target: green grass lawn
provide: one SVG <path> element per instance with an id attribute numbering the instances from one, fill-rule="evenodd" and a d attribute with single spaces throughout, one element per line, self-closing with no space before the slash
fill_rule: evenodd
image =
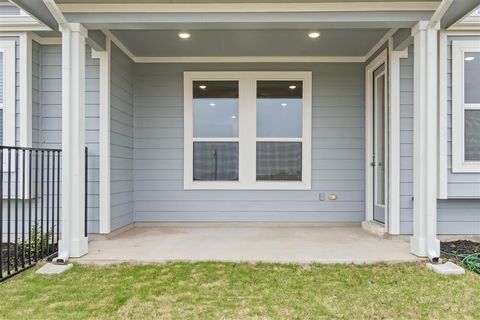
<path id="1" fill-rule="evenodd" d="M 0 319 L 138 319 L 149 318 L 162 319 L 309 319 L 330 318 L 381 319 L 387 318 L 478 319 L 480 312 L 480 276 L 469 272 L 466 276 L 454 277 L 444 277 L 426 270 L 423 264 L 377 265 L 356 266 L 352 265 L 306 265 L 207 263 L 174 263 L 158 265 L 124 265 L 109 267 L 90 267 L 78 265 L 64 274 L 55 276 L 36 276 L 33 269 L 0 284 Z"/>

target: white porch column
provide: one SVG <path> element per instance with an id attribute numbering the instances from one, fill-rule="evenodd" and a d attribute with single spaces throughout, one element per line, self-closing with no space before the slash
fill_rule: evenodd
<path id="1" fill-rule="evenodd" d="M 66 259 L 70 257 L 80 257 L 88 252 L 88 241 L 84 234 L 85 194 L 85 122 L 84 118 L 85 112 L 84 100 L 85 96 L 85 39 L 88 31 L 79 23 L 71 23 L 61 26 L 62 38 L 62 167 L 62 217 L 61 226 L 62 238 L 59 244 L 59 258 Z"/>
<path id="2" fill-rule="evenodd" d="M 440 243 L 436 236 L 437 222 L 437 199 L 436 195 L 437 165 L 437 44 L 438 24 L 433 25 L 427 21 L 422 21 L 412 28 L 412 36 L 414 36 L 414 198 L 413 221 L 413 235 L 410 243 L 411 251 L 414 255 L 435 259 L 440 256 Z"/>

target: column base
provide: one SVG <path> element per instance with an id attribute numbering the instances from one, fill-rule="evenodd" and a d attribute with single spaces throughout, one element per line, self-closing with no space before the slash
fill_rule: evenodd
<path id="1" fill-rule="evenodd" d="M 88 237 L 82 237 L 78 239 L 72 239 L 70 243 L 70 248 L 69 257 L 73 258 L 77 258 L 82 256 L 88 253 Z M 60 240 L 59 243 L 59 255 L 63 252 L 62 248 L 65 244 L 64 240 Z"/>
<path id="2" fill-rule="evenodd" d="M 426 243 L 427 243 L 425 238 L 420 238 L 412 236 L 410 239 L 410 249 L 411 253 L 419 257 L 427 257 L 427 247 Z"/>

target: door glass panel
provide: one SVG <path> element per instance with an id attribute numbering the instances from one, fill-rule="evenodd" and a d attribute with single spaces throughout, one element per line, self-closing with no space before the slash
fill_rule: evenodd
<path id="1" fill-rule="evenodd" d="M 302 138 L 303 90 L 303 85 L 302 81 L 257 81 L 256 125 L 257 137 L 270 137 L 281 138 L 285 137 L 298 138 Z"/>
<path id="2" fill-rule="evenodd" d="M 380 205 L 385 205 L 385 76 L 384 74 L 376 78 L 375 106 L 376 112 L 375 118 L 376 146 L 376 150 L 375 154 L 376 160 L 376 198 L 376 203 Z"/>
<path id="3" fill-rule="evenodd" d="M 465 161 L 480 161 L 480 110 L 466 110 L 465 113 Z"/>
<path id="4" fill-rule="evenodd" d="M 464 95 L 465 103 L 480 103 L 480 52 L 466 52 L 464 55 Z"/>
<path id="5" fill-rule="evenodd" d="M 193 137 L 238 137 L 239 125 L 239 85 L 238 81 L 193 81 Z"/>

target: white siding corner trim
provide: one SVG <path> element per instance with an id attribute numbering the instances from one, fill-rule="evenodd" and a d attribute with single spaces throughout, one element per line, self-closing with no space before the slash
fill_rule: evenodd
<path id="1" fill-rule="evenodd" d="M 191 190 L 195 189 L 212 190 L 228 189 L 233 190 L 311 190 L 311 157 L 312 113 L 312 72 L 302 72 L 290 71 L 282 72 L 272 71 L 268 72 L 222 71 L 214 72 L 184 72 L 184 190 Z M 193 84 L 195 80 L 211 81 L 226 80 L 239 80 L 239 135 L 236 139 L 240 142 L 239 147 L 239 181 L 193 181 L 193 141 L 199 141 L 203 138 L 193 138 Z M 297 141 L 302 142 L 302 181 L 256 181 L 256 146 L 255 141 L 273 141 L 273 138 L 256 138 L 256 90 L 255 86 L 256 80 L 274 80 L 303 81 L 303 117 L 302 138 L 284 138 L 274 141 Z M 205 141 L 221 141 L 222 139 L 209 138 Z"/>
<path id="2" fill-rule="evenodd" d="M 0 51 L 3 56 L 3 68 L 0 72 L 2 72 L 4 81 L 0 85 L 3 85 L 3 102 L 1 106 L 3 110 L 3 145 L 14 146 L 15 144 L 15 127 L 16 87 L 16 73 L 15 40 L 2 40 L 0 43 Z"/>
<path id="3" fill-rule="evenodd" d="M 99 87 L 100 94 L 99 101 L 99 149 L 99 173 L 100 177 L 99 182 L 99 233 L 105 234 L 110 233 L 111 229 L 110 223 L 111 219 L 110 213 L 111 207 L 111 183 L 110 179 L 111 175 L 110 152 L 110 41 L 107 39 L 105 51 L 96 51 L 92 48 L 92 58 L 99 59 L 100 69 L 99 78 L 100 76 Z"/>
<path id="4" fill-rule="evenodd" d="M 480 103 L 464 103 L 464 67 L 465 61 L 464 56 L 465 52 L 480 52 L 480 42 L 477 40 L 453 40 L 452 43 L 452 171 L 456 173 L 459 172 L 476 172 L 480 173 L 480 161 L 465 161 L 465 120 L 464 116 L 466 110 L 480 110 Z"/>

